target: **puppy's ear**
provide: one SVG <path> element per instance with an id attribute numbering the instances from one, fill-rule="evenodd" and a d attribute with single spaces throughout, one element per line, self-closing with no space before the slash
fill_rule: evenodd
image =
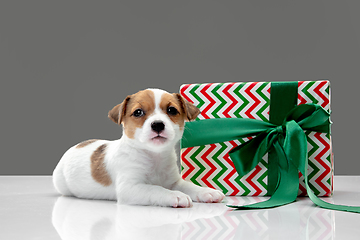
<path id="1" fill-rule="evenodd" d="M 125 115 L 127 105 L 130 99 L 130 96 L 127 96 L 124 101 L 120 104 L 116 105 L 113 109 L 108 112 L 108 117 L 114 122 L 120 125 L 122 122 L 123 118 Z"/>
<path id="2" fill-rule="evenodd" d="M 181 104 L 181 106 L 186 116 L 189 121 L 194 120 L 195 120 L 200 113 L 200 112 L 199 108 L 198 108 L 191 103 L 189 102 L 185 99 L 178 93 L 174 93 L 175 96 Z"/>

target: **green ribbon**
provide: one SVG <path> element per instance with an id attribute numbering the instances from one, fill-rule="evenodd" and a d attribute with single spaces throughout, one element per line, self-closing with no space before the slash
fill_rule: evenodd
<path id="1" fill-rule="evenodd" d="M 299 185 L 298 170 L 304 176 L 307 193 L 310 199 L 317 205 L 323 208 L 360 213 L 360 207 L 336 205 L 325 202 L 318 198 L 309 187 L 308 172 L 307 140 L 304 130 L 326 133 L 330 133 L 330 114 L 320 106 L 315 104 L 301 104 L 293 108 L 286 116 L 282 124 L 278 125 L 253 119 L 239 118 L 230 118 L 210 119 L 186 123 L 181 145 L 184 148 L 234 140 L 246 137 L 255 136 L 247 142 L 231 150 L 229 154 L 239 175 L 243 176 L 250 172 L 261 160 L 266 153 L 270 152 L 275 156 L 271 160 L 278 170 L 276 176 L 268 181 L 275 181 L 274 188 L 271 198 L 266 201 L 244 206 L 229 206 L 238 209 L 249 209 L 270 208 L 287 204 L 295 201 L 298 193 Z"/>
<path id="2" fill-rule="evenodd" d="M 294 82 L 272 82 L 271 85 L 270 106 L 269 119 L 270 123 L 277 125 L 281 125 L 286 116 L 297 104 L 298 86 L 298 82 L 292 81 Z M 276 163 L 277 157 L 276 153 L 270 150 L 268 154 L 268 179 L 270 179 L 268 182 L 268 189 L 267 195 L 273 195 L 275 191 L 277 185 L 279 173 L 278 167 Z"/>

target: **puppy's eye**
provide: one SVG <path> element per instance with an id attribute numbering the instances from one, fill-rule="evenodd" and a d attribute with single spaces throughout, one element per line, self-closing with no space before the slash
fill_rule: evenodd
<path id="1" fill-rule="evenodd" d="M 177 115 L 178 114 L 178 110 L 174 107 L 170 106 L 167 108 L 167 111 L 168 115 L 173 116 Z"/>
<path id="2" fill-rule="evenodd" d="M 145 115 L 145 112 L 141 109 L 136 109 L 133 113 L 132 115 L 135 117 L 140 117 Z"/>

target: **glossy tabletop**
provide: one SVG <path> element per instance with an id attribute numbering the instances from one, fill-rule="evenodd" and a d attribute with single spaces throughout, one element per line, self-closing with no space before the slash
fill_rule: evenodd
<path id="1" fill-rule="evenodd" d="M 101 240 L 110 239 L 210 239 L 287 239 L 360 239 L 360 214 L 334 211 L 318 208 L 307 198 L 299 198 L 295 203 L 280 207 L 267 210 L 257 210 L 235 211 L 226 207 L 226 203 L 239 205 L 266 200 L 266 197 L 227 197 L 223 203 L 216 204 L 194 203 L 194 207 L 187 209 L 181 209 L 147 206 L 134 206 L 118 205 L 113 201 L 87 200 L 60 196 L 53 187 L 51 176 L 0 176 L 0 239 L 59 239 L 68 240 L 97 239 Z M 360 176 L 335 176 L 334 184 L 335 188 L 333 197 L 322 199 L 334 203 L 360 206 Z"/>

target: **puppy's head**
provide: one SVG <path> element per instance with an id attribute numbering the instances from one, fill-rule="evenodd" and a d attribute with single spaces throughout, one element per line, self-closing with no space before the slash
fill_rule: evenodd
<path id="1" fill-rule="evenodd" d="M 129 96 L 120 104 L 119 104 L 109 111 L 109 118 L 116 123 L 123 126 L 123 133 L 139 147 L 154 151 L 160 151 L 166 147 L 174 145 L 181 138 L 184 127 L 184 122 L 194 120 L 200 112 L 199 109 L 187 101 L 177 93 L 171 94 L 165 91 L 158 89 L 147 89 Z"/>

